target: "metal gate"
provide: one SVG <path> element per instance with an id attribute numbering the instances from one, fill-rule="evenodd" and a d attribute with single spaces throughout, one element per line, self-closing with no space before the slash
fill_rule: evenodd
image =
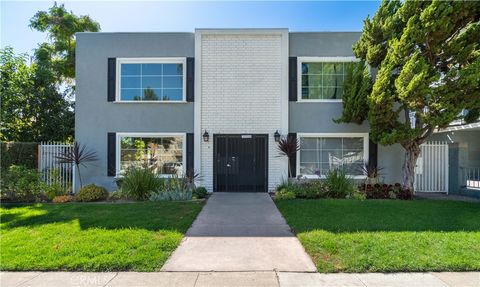
<path id="1" fill-rule="evenodd" d="M 64 191 L 68 193 L 73 190 L 73 171 L 74 169 L 72 164 L 62 163 L 58 163 L 57 156 L 67 152 L 73 148 L 73 145 L 59 142 L 41 142 L 38 147 L 39 151 L 39 155 L 38 168 L 42 175 L 43 181 L 50 185 L 57 184 L 61 186 Z"/>
<path id="2" fill-rule="evenodd" d="M 449 178 L 448 165 L 448 146 L 447 142 L 438 142 L 426 142 L 420 146 L 421 152 L 416 164 L 415 173 L 415 192 L 441 192 L 448 193 L 448 182 Z"/>

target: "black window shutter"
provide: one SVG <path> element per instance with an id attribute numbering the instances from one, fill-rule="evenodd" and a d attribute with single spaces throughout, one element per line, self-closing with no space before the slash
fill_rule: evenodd
<path id="1" fill-rule="evenodd" d="M 372 140 L 369 140 L 369 158 L 368 160 L 370 165 L 372 165 L 377 166 L 378 162 L 378 144 L 373 142 Z"/>
<path id="2" fill-rule="evenodd" d="M 297 57 L 289 57 L 289 101 L 297 101 Z"/>
<path id="3" fill-rule="evenodd" d="M 115 101 L 116 78 L 116 58 L 108 58 L 108 96 L 107 98 L 109 102 L 111 102 Z"/>
<path id="4" fill-rule="evenodd" d="M 189 57 L 188 56 L 186 66 L 187 64 L 186 71 L 186 97 L 188 102 L 193 102 L 194 100 L 194 59 L 193 57 Z"/>
<path id="5" fill-rule="evenodd" d="M 110 176 L 116 176 L 116 133 L 108 133 L 107 150 L 107 175 Z"/>
<path id="6" fill-rule="evenodd" d="M 187 155 L 186 162 L 186 171 L 194 171 L 194 134 L 192 133 L 187 133 L 186 138 L 186 157 Z"/>
<path id="7" fill-rule="evenodd" d="M 290 159 L 289 163 L 291 172 L 292 173 L 292 177 L 295 178 L 296 176 L 296 166 L 297 154 L 295 153 Z M 292 137 L 296 139 L 297 139 L 297 134 L 295 133 L 290 133 L 289 132 L 288 137 Z"/>

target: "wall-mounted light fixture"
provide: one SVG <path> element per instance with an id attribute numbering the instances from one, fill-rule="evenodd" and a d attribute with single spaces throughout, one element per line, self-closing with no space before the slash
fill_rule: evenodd
<path id="1" fill-rule="evenodd" d="M 202 138 L 203 136 L 203 141 L 206 142 L 210 141 L 209 140 L 209 134 L 205 129 L 205 133 L 204 131 Z"/>
<path id="2" fill-rule="evenodd" d="M 274 134 L 274 138 L 275 142 L 279 142 L 281 136 L 279 132 L 278 133 L 278 129 Z"/>

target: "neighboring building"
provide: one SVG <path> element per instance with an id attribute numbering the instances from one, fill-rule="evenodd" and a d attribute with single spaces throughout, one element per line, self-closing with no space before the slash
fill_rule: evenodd
<path id="1" fill-rule="evenodd" d="M 192 33 L 78 33 L 76 53 L 76 140 L 97 152 L 100 160 L 82 171 L 84 182 L 100 184 L 111 190 L 115 189 L 114 179 L 133 163 L 146 162 L 162 175 L 179 174 L 191 169 L 201 173 L 202 183 L 209 191 L 271 191 L 286 177 L 289 163 L 295 175 L 322 176 L 329 169 L 342 166 L 354 176 L 362 176 L 359 167 L 365 160 L 376 161 L 383 167 L 382 176 L 385 182 L 400 181 L 404 150 L 398 145 L 386 147 L 376 145 L 369 141 L 369 125 L 337 124 L 331 120 L 340 117 L 342 110 L 342 84 L 345 73 L 345 67 L 356 60 L 352 53 L 352 45 L 360 36 L 360 32 L 321 32 L 297 33 L 282 29 L 199 29 Z M 292 163 L 279 156 L 274 136 L 277 131 L 284 136 L 290 134 L 300 138 L 302 149 Z"/>

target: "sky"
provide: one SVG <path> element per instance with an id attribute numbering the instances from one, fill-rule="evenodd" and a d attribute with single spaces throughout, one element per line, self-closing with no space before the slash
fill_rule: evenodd
<path id="1" fill-rule="evenodd" d="M 71 10 L 77 15 L 88 15 L 99 23 L 103 32 L 193 32 L 195 28 L 287 28 L 292 31 L 361 31 L 364 19 L 369 15 L 373 15 L 381 3 L 377 1 L 331 1 L 309 2 L 253 2 L 190 2 L 142 1 L 57 1 L 57 3 L 64 3 L 67 10 Z M 47 40 L 45 34 L 31 30 L 28 26 L 29 20 L 37 11 L 46 10 L 53 5 L 54 1 L 24 1 L 0 0 L 0 47 L 12 46 L 17 53 L 31 53 L 37 44 Z"/>

